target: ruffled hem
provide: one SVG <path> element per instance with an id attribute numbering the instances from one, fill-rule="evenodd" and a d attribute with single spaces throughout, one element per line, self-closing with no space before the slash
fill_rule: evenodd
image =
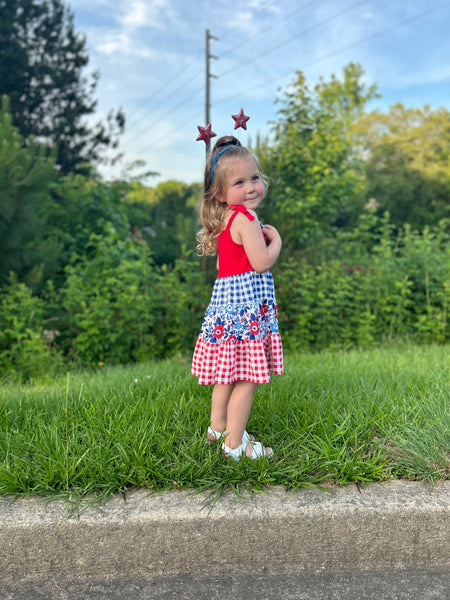
<path id="1" fill-rule="evenodd" d="M 220 384 L 231 384 L 237 381 L 249 381 L 255 383 L 270 383 L 270 372 L 277 374 L 283 374 L 283 353 L 280 333 L 267 333 L 264 338 L 253 340 L 230 340 L 219 343 L 208 343 L 199 336 L 194 352 L 191 371 L 192 375 L 199 377 L 198 383 L 203 385 Z"/>

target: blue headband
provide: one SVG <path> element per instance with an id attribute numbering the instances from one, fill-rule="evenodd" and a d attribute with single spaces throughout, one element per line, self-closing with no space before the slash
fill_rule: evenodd
<path id="1" fill-rule="evenodd" d="M 216 154 L 216 156 L 215 156 L 211 166 L 211 183 L 213 180 L 214 172 L 214 168 L 217 161 L 220 156 L 227 150 L 231 148 L 235 148 L 240 146 L 234 145 L 230 145 L 225 147 Z"/>

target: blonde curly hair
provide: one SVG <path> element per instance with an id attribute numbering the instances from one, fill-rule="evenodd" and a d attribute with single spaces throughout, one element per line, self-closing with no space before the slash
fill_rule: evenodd
<path id="1" fill-rule="evenodd" d="M 203 199 L 200 211 L 200 216 L 203 227 L 195 236 L 198 242 L 197 249 L 199 255 L 217 255 L 217 239 L 223 228 L 223 218 L 228 205 L 218 200 L 218 196 L 223 196 L 226 192 L 226 165 L 237 158 L 250 156 L 254 159 L 260 173 L 266 194 L 268 187 L 268 178 L 261 172 L 258 158 L 247 148 L 241 145 L 240 141 L 233 136 L 223 136 L 217 140 L 205 166 Z M 216 156 L 226 148 L 227 148 L 214 164 L 213 179 L 211 175 L 211 169 Z"/>

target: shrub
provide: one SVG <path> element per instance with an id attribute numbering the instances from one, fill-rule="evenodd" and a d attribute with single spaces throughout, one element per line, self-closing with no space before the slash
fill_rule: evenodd
<path id="1" fill-rule="evenodd" d="M 65 343 L 65 353 L 83 365 L 92 365 L 105 362 L 120 363 L 143 360 L 154 355 L 155 340 L 154 327 L 158 317 L 154 309 L 154 290 L 155 276 L 146 247 L 132 239 L 122 241 L 111 228 L 106 236 L 102 236 L 95 234 L 91 235 L 90 244 L 94 253 L 92 257 L 84 258 L 74 265 L 66 267 L 66 282 L 62 289 L 62 306 L 65 312 L 62 322 L 62 327 Z"/>
<path id="2" fill-rule="evenodd" d="M 120 240 L 111 230 L 107 236 L 92 236 L 91 243 L 96 247 L 93 258 L 85 259 L 72 266 L 67 267 L 67 280 L 62 292 L 62 304 L 65 314 L 62 319 L 63 336 L 66 341 L 65 352 L 82 365 L 95 365 L 99 363 L 122 363 L 143 361 L 147 359 L 169 356 L 192 347 L 201 322 L 202 305 L 201 298 L 204 286 L 200 283 L 202 272 L 185 257 L 178 259 L 173 268 L 155 266 L 151 259 L 147 246 L 138 240 Z"/>
<path id="3" fill-rule="evenodd" d="M 61 357 L 52 346 L 59 332 L 44 325 L 44 301 L 32 295 L 32 291 L 24 284 L 18 282 L 16 275 L 10 275 L 9 284 L 2 289 L 0 300 L 0 375 L 1 379 L 26 380 L 33 378 L 40 378 L 55 373 L 62 365 Z"/>
<path id="4" fill-rule="evenodd" d="M 276 269 L 277 296 L 280 307 L 280 322 L 286 346 L 293 349 L 308 348 L 344 348 L 356 345 L 366 347 L 388 340 L 408 338 L 420 343 L 447 342 L 450 338 L 450 329 L 448 325 L 448 312 L 450 297 L 450 258 L 449 237 L 447 231 L 448 223 L 444 222 L 433 232 L 426 228 L 423 232 L 412 231 L 407 225 L 401 232 L 394 232 L 387 216 L 372 223 L 379 230 L 369 245 L 365 220 L 359 244 L 357 231 L 348 236 L 338 236 L 334 247 L 325 248 L 321 257 L 309 258 L 301 257 L 297 259 L 291 256 L 280 263 Z M 329 258 L 332 253 L 336 258 Z"/>

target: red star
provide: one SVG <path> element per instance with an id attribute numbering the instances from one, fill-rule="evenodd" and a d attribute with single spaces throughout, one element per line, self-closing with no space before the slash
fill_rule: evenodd
<path id="1" fill-rule="evenodd" d="M 241 109 L 238 115 L 232 115 L 232 117 L 235 121 L 235 124 L 234 129 L 241 127 L 246 130 L 247 130 L 246 122 L 250 119 L 250 117 L 245 115 L 243 109 Z"/>
<path id="2" fill-rule="evenodd" d="M 217 134 L 211 130 L 211 124 L 209 124 L 205 127 L 199 126 L 197 126 L 199 131 L 199 135 L 196 139 L 196 141 L 198 141 L 203 140 L 207 146 L 208 144 L 209 146 L 211 138 L 216 136 Z"/>

